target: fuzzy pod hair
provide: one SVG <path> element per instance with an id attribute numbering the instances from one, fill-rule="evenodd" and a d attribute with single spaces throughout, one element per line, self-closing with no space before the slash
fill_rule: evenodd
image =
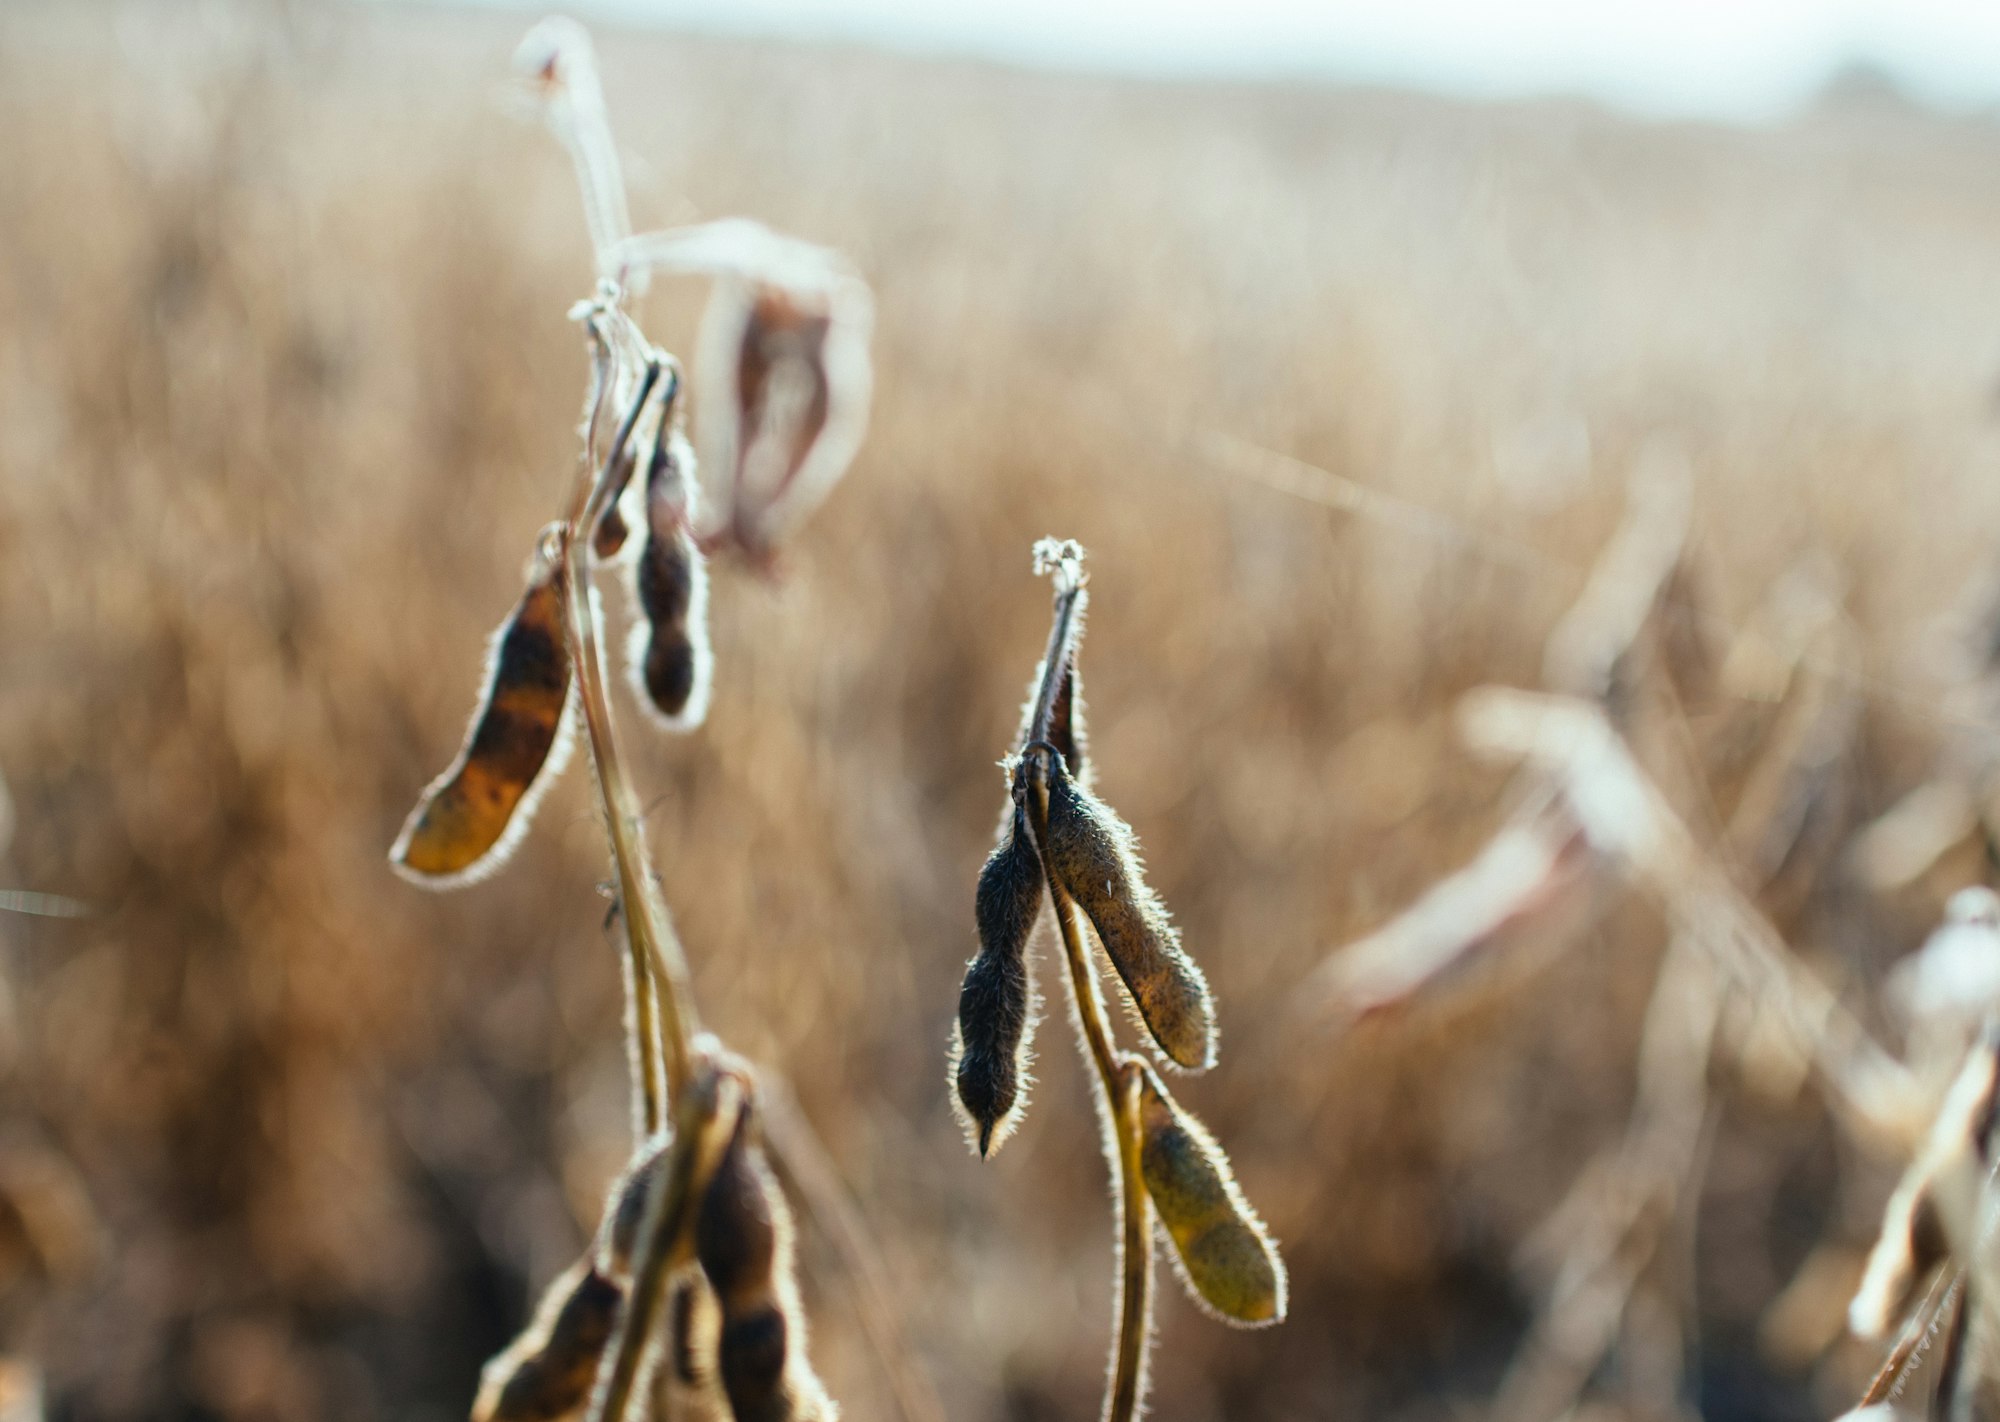
<path id="1" fill-rule="evenodd" d="M 1202 1070 L 1214 1064 L 1217 1033 L 1212 999 L 1200 968 L 1183 949 L 1165 908 L 1145 882 L 1133 833 L 1109 807 L 1076 782 L 1057 755 L 1050 768 L 1046 857 L 1050 873 L 1089 917 L 1138 1014 L 1166 1059 L 1187 1070 Z"/>
<path id="2" fill-rule="evenodd" d="M 1002 838 L 982 868 L 975 899 L 975 915 L 980 949 L 968 965 L 962 984 L 951 1058 L 955 1091 L 971 1140 L 982 1158 L 1004 1141 L 1025 1105 L 1036 1004 L 1027 951 L 1044 899 L 1043 869 L 1022 811 L 1017 805 L 1004 825 Z"/>
<path id="3" fill-rule="evenodd" d="M 691 1265 L 674 1278 L 668 1298 L 663 1357 L 653 1378 L 654 1416 L 682 1422 L 734 1422 L 717 1373 L 717 1351 L 720 1323 L 719 1307 L 698 1265 Z"/>
<path id="4" fill-rule="evenodd" d="M 1287 1276 L 1274 1242 L 1236 1183 L 1226 1154 L 1197 1119 L 1178 1106 L 1152 1069 L 1139 1062 L 1142 1076 L 1139 1104 L 1141 1178 L 1173 1247 L 1179 1274 L 1191 1298 L 1220 1321 L 1256 1328 L 1282 1321 L 1287 1309 Z"/>
<path id="5" fill-rule="evenodd" d="M 1049 741 L 1061 755 L 1072 777 L 1082 786 L 1089 787 L 1094 764 L 1087 757 L 1087 743 L 1080 676 L 1076 663 L 1076 646 L 1073 640 L 1052 708 Z M 1080 593 L 1076 617 L 1081 618 L 1083 597 Z M 1080 624 L 1076 636 L 1081 638 Z"/>
<path id="6" fill-rule="evenodd" d="M 683 732 L 699 727 L 707 714 L 712 676 L 712 655 L 707 632 L 708 579 L 705 559 L 691 530 L 696 493 L 693 452 L 683 434 L 668 421 L 652 449 L 645 485 L 645 525 L 639 553 L 631 566 L 631 595 L 637 612 L 627 649 L 627 667 L 635 695 L 650 719 L 666 731 Z"/>
<path id="7" fill-rule="evenodd" d="M 806 1361 L 804 1314 L 798 1299 L 793 1257 L 793 1227 L 788 1207 L 754 1137 L 754 1114 L 744 1109 L 705 1189 L 695 1224 L 695 1254 L 721 1311 L 716 1346 L 716 1367 L 735 1422 L 833 1422 L 838 1412 Z"/>
<path id="8" fill-rule="evenodd" d="M 531 1325 L 506 1349 L 483 1367 L 480 1387 L 471 1415 L 472 1422 L 556 1422 L 582 1416 L 623 1303 L 623 1287 L 599 1271 L 587 1255 L 555 1279 L 544 1293 Z"/>
<path id="9" fill-rule="evenodd" d="M 596 1268 L 621 1283 L 630 1282 L 633 1260 L 650 1190 L 660 1181 L 666 1168 L 671 1138 L 663 1134 L 644 1142 L 612 1188 L 596 1242 Z"/>
<path id="10" fill-rule="evenodd" d="M 538 801 L 560 773 L 569 755 L 574 715 L 573 674 L 567 637 L 568 593 L 559 560 L 538 555 L 520 601 L 492 640 L 482 698 L 459 756 L 425 791 L 391 849 L 391 864 L 404 878 L 428 888 L 452 888 L 482 879 L 501 867 L 524 835 Z"/>

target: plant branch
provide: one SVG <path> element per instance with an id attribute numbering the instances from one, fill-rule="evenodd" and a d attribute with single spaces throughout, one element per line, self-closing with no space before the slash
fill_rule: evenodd
<path id="1" fill-rule="evenodd" d="M 1128 1061 L 1121 1068 L 1119 1091 L 1114 1098 L 1114 1119 L 1120 1147 L 1122 1224 L 1121 1260 L 1121 1299 L 1114 1369 L 1106 1409 L 1107 1422 L 1125 1422 L 1138 1417 L 1146 1386 L 1146 1355 L 1150 1330 L 1153 1234 L 1151 1201 L 1140 1175 L 1141 1132 L 1139 1118 L 1140 1070 L 1137 1063 Z"/>
<path id="2" fill-rule="evenodd" d="M 537 25 L 522 42 L 516 64 L 544 87 L 547 123 L 569 153 L 574 164 L 594 254 L 601 275 L 613 276 L 612 253 L 631 233 L 626 188 L 610 128 L 592 44 L 582 26 L 567 18 L 551 18 Z"/>

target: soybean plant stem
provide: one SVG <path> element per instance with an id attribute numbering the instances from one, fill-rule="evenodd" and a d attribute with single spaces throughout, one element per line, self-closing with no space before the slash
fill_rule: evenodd
<path id="1" fill-rule="evenodd" d="M 609 697 L 588 565 L 591 534 L 616 488 L 615 473 L 662 372 L 658 362 L 649 362 L 637 393 L 596 471 L 588 498 L 566 532 L 564 551 L 577 681 L 611 846 L 628 949 L 638 1047 L 642 1123 L 648 1136 L 658 1131 L 665 1118 L 665 1103 L 688 1079 L 691 1040 L 698 1027 L 688 987 L 685 956 L 652 874 L 638 802 L 620 755 Z"/>
<path id="2" fill-rule="evenodd" d="M 1122 1068 L 1114 1103 L 1119 1139 L 1122 1180 L 1121 1306 L 1115 1368 L 1105 1416 L 1115 1422 L 1136 1417 L 1144 1398 L 1152 1282 L 1152 1209 L 1140 1172 L 1141 1133 L 1139 1114 L 1141 1075 L 1136 1063 L 1127 1062 Z"/>
<path id="3" fill-rule="evenodd" d="M 1150 1207 L 1139 1172 L 1138 1071 L 1122 1062 L 1112 1040 L 1112 1031 L 1094 968 L 1082 937 L 1075 904 L 1057 880 L 1048 859 L 1049 761 L 1045 754 L 1031 752 L 1023 757 L 1029 812 L 1055 917 L 1061 932 L 1077 1016 L 1104 1095 L 1103 1105 L 1116 1141 L 1111 1163 L 1120 1201 L 1120 1303 L 1104 1422 L 1133 1422 L 1142 1400 L 1150 1309 L 1152 1249 Z M 1057 625 L 1063 627 L 1075 599 L 1058 597 Z M 1052 635 L 1051 656 L 1068 648 Z"/>

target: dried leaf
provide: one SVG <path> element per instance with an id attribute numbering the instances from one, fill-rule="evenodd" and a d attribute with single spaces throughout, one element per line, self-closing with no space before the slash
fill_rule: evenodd
<path id="1" fill-rule="evenodd" d="M 664 729 L 680 732 L 700 726 L 708 710 L 713 661 L 707 631 L 708 580 L 705 560 L 691 530 L 694 497 L 693 452 L 678 428 L 663 428 L 650 457 L 645 492 L 646 521 L 644 542 L 632 570 L 632 597 L 641 614 L 633 627 L 626 660 L 636 695 L 651 719 Z"/>

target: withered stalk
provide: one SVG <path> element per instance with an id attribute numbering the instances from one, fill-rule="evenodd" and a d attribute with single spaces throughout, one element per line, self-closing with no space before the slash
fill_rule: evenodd
<path id="1" fill-rule="evenodd" d="M 699 1028 L 688 987 L 685 955 L 663 899 L 650 872 L 643 817 L 619 751 L 587 566 L 591 532 L 611 497 L 617 467 L 663 371 L 658 361 L 649 362 L 635 397 L 594 475 L 591 488 L 577 517 L 565 530 L 563 557 L 568 580 L 573 662 L 617 878 L 623 930 L 629 954 L 639 1052 L 643 1123 L 648 1136 L 658 1131 L 664 1119 L 665 1103 L 680 1092 L 689 1075 L 690 1041 Z"/>
<path id="2" fill-rule="evenodd" d="M 1104 1414 L 1105 1422 L 1133 1422 L 1141 1403 L 1152 1290 L 1152 1206 L 1140 1175 L 1139 1071 L 1117 1051 L 1095 968 L 1090 959 L 1077 918 L 1077 907 L 1057 878 L 1048 855 L 1050 736 L 1057 696 L 1072 655 L 1083 576 L 1074 558 L 1063 558 L 1055 568 L 1056 602 L 1044 672 L 1031 719 L 1030 745 L 1022 757 L 1028 812 L 1064 947 L 1072 999 L 1097 1076 L 1107 1120 L 1114 1137 L 1113 1167 L 1121 1215 L 1120 1300 L 1112 1366 Z"/>

